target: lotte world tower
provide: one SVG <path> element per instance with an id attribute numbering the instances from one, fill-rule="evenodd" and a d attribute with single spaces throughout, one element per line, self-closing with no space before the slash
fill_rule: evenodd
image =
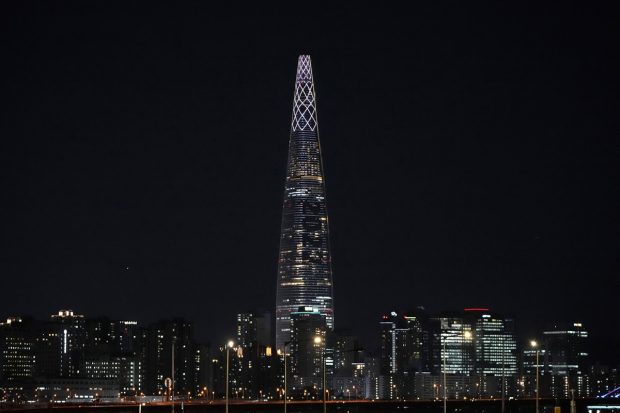
<path id="1" fill-rule="evenodd" d="M 325 315 L 328 329 L 333 329 L 334 321 L 332 275 L 325 184 L 319 138 L 315 93 L 310 55 L 301 55 L 298 59 L 289 147 L 282 216 L 278 270 L 276 308 L 276 347 L 281 350 L 290 338 L 290 313 L 296 311 L 302 306 L 312 306 Z"/>

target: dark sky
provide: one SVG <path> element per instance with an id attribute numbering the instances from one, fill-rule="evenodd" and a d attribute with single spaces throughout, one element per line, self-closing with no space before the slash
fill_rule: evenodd
<path id="1" fill-rule="evenodd" d="M 236 311 L 274 307 L 279 228 L 297 54 L 308 53 L 313 57 L 331 229 L 337 327 L 350 327 L 369 343 L 375 333 L 378 316 L 386 310 L 424 305 L 432 312 L 477 304 L 515 315 L 524 336 L 556 320 L 581 320 L 590 329 L 596 354 L 612 358 L 620 342 L 617 314 L 619 223 L 619 65 L 617 13 L 606 3 L 536 5 L 441 3 L 398 9 L 297 2 L 282 8 L 236 4 L 226 9 L 207 2 L 136 3 L 7 1 L 0 4 L 2 81 L 0 185 L 1 195 L 0 316 L 28 313 L 41 318 L 63 307 L 82 313 L 148 321 L 175 315 L 195 321 L 200 339 L 222 340 L 232 331 Z"/>

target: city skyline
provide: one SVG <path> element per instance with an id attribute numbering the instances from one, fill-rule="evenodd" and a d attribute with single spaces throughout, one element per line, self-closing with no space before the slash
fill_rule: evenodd
<path id="1" fill-rule="evenodd" d="M 617 393 L 620 379 L 618 367 L 596 361 L 591 353 L 588 329 L 581 323 L 563 323 L 539 333 L 536 340 L 524 340 L 516 335 L 514 319 L 483 308 L 467 308 L 457 312 L 429 313 L 420 308 L 410 311 L 392 311 L 383 315 L 379 322 L 381 335 L 376 337 L 377 351 L 361 348 L 357 334 L 347 330 L 328 331 L 324 314 L 311 307 L 304 307 L 291 314 L 291 342 L 287 357 L 273 347 L 272 318 L 269 313 L 244 312 L 237 314 L 235 339 L 211 346 L 196 339 L 194 324 L 181 318 L 165 319 L 146 324 L 103 317 L 93 317 L 63 309 L 42 320 L 14 317 L 0 323 L 0 377 L 1 401 L 12 403 L 20 400 L 90 402 L 101 397 L 106 401 L 135 402 L 134 397 L 145 397 L 146 402 L 157 402 L 170 395 L 170 377 L 175 378 L 174 393 L 183 399 L 205 403 L 207 388 L 213 400 L 224 398 L 226 382 L 239 398 L 257 401 L 277 401 L 286 382 L 282 365 L 288 365 L 288 394 L 294 401 L 317 396 L 317 390 L 327 383 L 331 399 L 349 398 L 352 389 L 358 389 L 354 396 L 367 400 L 437 400 L 439 387 L 445 388 L 444 397 L 454 400 L 509 397 L 532 402 L 540 379 L 542 397 L 568 400 L 573 392 L 580 399 Z"/>
<path id="2" fill-rule="evenodd" d="M 30 314 L 42 318 L 60 308 L 146 321 L 180 315 L 194 321 L 205 340 L 221 343 L 236 312 L 262 307 L 272 311 L 277 263 L 294 63 L 300 53 L 313 55 L 323 134 L 329 138 L 322 147 L 329 200 L 331 247 L 339 325 L 357 331 L 367 343 L 378 335 L 375 319 L 388 309 L 424 306 L 434 311 L 481 305 L 518 318 L 521 332 L 543 331 L 543 320 L 583 321 L 603 358 L 616 359 L 620 332 L 608 326 L 615 309 L 618 234 L 617 89 L 618 62 L 611 42 L 619 29 L 606 9 L 553 7 L 455 5 L 453 9 L 418 5 L 415 12 L 355 9 L 333 4 L 321 14 L 257 10 L 257 16 L 198 5 L 107 8 L 84 4 L 55 7 L 10 1 L 2 15 L 7 76 L 3 77 L 2 166 L 4 215 L 0 262 L 4 293 L 0 316 Z"/>

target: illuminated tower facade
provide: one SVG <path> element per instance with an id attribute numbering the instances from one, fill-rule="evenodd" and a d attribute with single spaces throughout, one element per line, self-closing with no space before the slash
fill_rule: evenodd
<path id="1" fill-rule="evenodd" d="M 325 316 L 327 328 L 333 329 L 334 322 L 332 276 L 325 186 L 318 129 L 316 100 L 310 55 L 301 55 L 298 60 L 285 187 L 281 228 L 277 286 L 276 315 L 276 344 L 278 349 L 282 349 L 291 336 L 290 315 L 301 307 L 314 307 Z"/>

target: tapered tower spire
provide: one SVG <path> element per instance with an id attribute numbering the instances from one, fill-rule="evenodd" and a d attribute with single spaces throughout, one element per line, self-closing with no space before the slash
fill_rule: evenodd
<path id="1" fill-rule="evenodd" d="M 310 55 L 301 55 L 298 60 L 285 187 L 281 229 L 277 289 L 276 316 L 276 344 L 278 349 L 282 349 L 285 342 L 290 340 L 290 313 L 296 311 L 302 306 L 315 307 L 325 316 L 328 328 L 333 329 L 334 322 L 332 277 L 326 197 L 317 119 L 316 100 Z"/>

